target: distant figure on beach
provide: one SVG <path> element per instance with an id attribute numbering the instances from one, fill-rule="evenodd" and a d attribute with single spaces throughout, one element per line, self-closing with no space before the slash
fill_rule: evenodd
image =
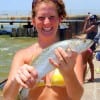
<path id="1" fill-rule="evenodd" d="M 93 52 L 89 47 L 89 49 L 83 52 L 82 51 L 83 63 L 83 82 L 85 82 L 86 75 L 87 71 L 87 64 L 88 62 L 89 66 L 91 74 L 90 79 L 88 79 L 88 82 L 93 82 L 94 80 L 94 70 L 93 57 Z"/>
<path id="2" fill-rule="evenodd" d="M 86 55 L 91 55 L 89 56 L 88 57 L 87 62 L 89 65 L 91 74 L 91 78 L 87 81 L 93 82 L 91 81 L 94 81 L 94 70 L 93 57 L 93 53 L 96 48 L 96 44 L 94 40 L 95 36 L 96 36 L 98 29 L 97 25 L 98 27 L 97 22 L 97 16 L 96 15 L 92 15 L 90 14 L 86 17 L 84 25 L 83 30 L 82 32 L 86 34 L 86 38 L 89 39 L 93 40 L 94 42 L 94 44 L 88 49 L 90 50 L 85 51 L 87 52 L 82 54 L 88 56 Z M 84 73 L 85 75 L 86 70 Z M 86 66 L 85 68 L 87 68 Z"/>

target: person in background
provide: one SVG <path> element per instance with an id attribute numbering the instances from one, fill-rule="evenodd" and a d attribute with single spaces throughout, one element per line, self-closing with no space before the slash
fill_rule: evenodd
<path id="1" fill-rule="evenodd" d="M 98 27 L 97 20 L 97 16 L 95 15 L 88 14 L 90 15 L 86 17 L 84 25 L 83 30 L 82 32 L 86 34 L 86 39 L 90 39 L 94 41 L 93 45 L 89 48 L 90 49 L 85 52 L 89 52 L 85 54 L 89 55 L 87 54 L 91 55 L 89 56 L 87 61 L 89 65 L 91 74 L 91 78 L 87 81 L 93 82 L 94 80 L 94 70 L 93 57 L 93 53 L 96 48 L 96 44 L 94 40 L 95 37 L 97 33 L 98 29 L 97 25 Z M 84 53 L 83 52 L 83 54 L 84 54 Z M 85 66 L 85 68 L 86 68 L 86 67 Z"/>
<path id="2" fill-rule="evenodd" d="M 91 75 L 89 79 L 88 78 L 88 82 L 93 82 L 94 80 L 94 69 L 93 58 L 93 54 L 91 49 L 90 48 L 85 51 L 81 53 L 83 58 L 83 82 L 87 81 L 86 80 L 85 77 L 86 79 L 87 69 L 87 62 L 89 64 Z"/>
<path id="3" fill-rule="evenodd" d="M 15 100 L 21 88 L 28 88 L 29 90 L 27 96 L 27 100 L 33 100 L 31 99 L 38 100 L 81 100 L 81 99 L 83 92 L 83 86 L 82 78 L 80 78 L 81 70 L 82 70 L 81 63 L 77 63 L 83 61 L 80 59 L 82 59 L 81 55 L 74 52 L 72 52 L 72 54 L 69 58 L 68 53 L 67 53 L 61 48 L 60 47 L 56 49 L 55 50 L 55 54 L 58 60 L 58 62 L 57 62 L 51 58 L 52 59 L 48 59 L 50 62 L 56 69 L 47 74 L 42 80 L 42 85 L 40 80 L 38 83 L 36 81 L 38 77 L 38 74 L 36 70 L 30 65 L 33 60 L 40 54 L 42 53 L 43 49 L 44 49 L 51 45 L 60 40 L 60 38 L 58 32 L 58 28 L 59 24 L 62 20 L 62 19 L 66 18 L 67 14 L 66 16 L 65 8 L 64 4 L 62 0 L 33 0 L 32 7 L 32 22 L 33 24 L 36 28 L 38 33 L 38 39 L 37 43 L 36 43 L 31 46 L 24 49 L 20 50 L 16 53 L 12 62 L 11 69 L 9 73 L 8 79 L 3 90 L 3 92 L 4 100 Z M 53 79 L 53 78 L 56 73 L 63 77 L 62 78 L 57 80 L 61 81 L 61 84 L 60 85 L 56 83 Z M 24 97 L 27 95 L 23 95 Z"/>
<path id="4" fill-rule="evenodd" d="M 83 29 L 82 33 L 86 33 L 86 38 L 89 39 L 94 40 L 95 36 L 97 35 L 98 29 L 97 16 L 95 15 L 90 15 L 86 17 Z M 93 52 L 96 48 L 96 45 L 94 41 L 94 44 L 90 47 L 92 50 Z"/>

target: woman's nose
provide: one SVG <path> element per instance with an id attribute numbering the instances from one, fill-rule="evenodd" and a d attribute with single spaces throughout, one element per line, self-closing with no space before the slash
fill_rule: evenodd
<path id="1" fill-rule="evenodd" d="M 49 25 L 50 24 L 50 20 L 47 16 L 44 21 L 44 25 Z"/>

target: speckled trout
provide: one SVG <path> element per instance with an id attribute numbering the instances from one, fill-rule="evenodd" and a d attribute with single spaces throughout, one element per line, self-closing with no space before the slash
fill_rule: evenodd
<path id="1" fill-rule="evenodd" d="M 83 52 L 84 51 L 90 47 L 93 43 L 93 41 L 88 39 L 68 39 L 70 40 L 66 40 L 57 42 L 45 49 L 43 51 L 32 63 L 32 66 L 34 66 L 38 73 L 38 80 L 39 80 L 46 75 L 46 74 L 54 69 L 54 67 L 50 64 L 48 59 L 51 58 L 56 60 L 56 57 L 54 53 L 54 50 L 59 47 L 64 48 L 62 49 L 67 50 L 69 48 L 73 51 L 79 53 Z"/>
<path id="2" fill-rule="evenodd" d="M 56 57 L 54 53 L 54 50 L 59 47 L 64 48 L 62 49 L 67 50 L 69 48 L 73 51 L 79 53 L 80 53 L 88 49 L 93 43 L 93 41 L 88 39 L 70 39 L 68 40 L 60 41 L 55 43 L 47 48 L 43 50 L 43 51 L 32 63 L 32 67 L 33 65 L 36 70 L 37 70 L 38 74 L 38 80 L 36 81 L 40 81 L 42 77 L 43 77 L 49 72 L 53 70 L 54 68 L 49 62 L 49 58 L 55 59 L 56 61 Z M 29 91 L 29 89 L 27 89 L 23 88 L 22 90 L 21 88 L 20 94 L 19 96 L 20 100 L 27 100 L 28 95 Z"/>

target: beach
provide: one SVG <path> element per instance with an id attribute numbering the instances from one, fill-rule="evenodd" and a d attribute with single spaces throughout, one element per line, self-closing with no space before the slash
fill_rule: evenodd
<path id="1" fill-rule="evenodd" d="M 87 80 L 84 84 L 84 93 L 81 100 L 100 100 L 100 61 L 97 61 L 94 53 L 94 60 L 93 58 L 94 68 L 95 71 L 94 74 L 95 79 L 94 82 L 87 82 Z M 89 67 L 87 71 L 86 79 L 89 79 L 90 78 L 90 74 Z M 100 46 L 98 46 L 96 50 L 100 50 Z"/>

